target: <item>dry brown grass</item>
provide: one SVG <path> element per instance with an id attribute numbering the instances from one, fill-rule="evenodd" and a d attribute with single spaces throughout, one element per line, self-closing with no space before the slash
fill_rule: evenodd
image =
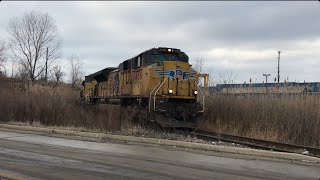
<path id="1" fill-rule="evenodd" d="M 262 94 L 258 95 L 234 96 L 228 95 L 216 94 L 206 98 L 206 102 L 205 123 L 200 126 L 203 129 L 211 130 L 219 132 L 282 142 L 298 144 L 319 147 L 320 145 L 320 95 L 307 95 L 303 94 L 299 95 L 267 95 Z M 120 131 L 128 135 L 137 135 L 152 134 L 156 133 L 149 129 L 137 125 L 132 122 L 133 117 L 138 110 L 130 108 L 122 108 L 114 105 L 86 106 L 81 105 L 79 97 L 79 91 L 63 83 L 56 87 L 51 85 L 35 84 L 27 91 L 27 87 L 22 81 L 3 78 L 0 81 L 0 122 L 10 122 L 40 126 L 68 127 L 80 130 L 100 132 Z"/>
<path id="2" fill-rule="evenodd" d="M 238 96 L 232 95 L 215 94 L 205 99 L 207 110 L 205 114 L 205 123 L 201 125 L 201 128 L 218 132 L 257 138 L 262 139 L 318 147 L 320 146 L 320 110 L 320 95 L 315 94 L 277 95 L 266 94 L 254 95 L 242 95 Z"/>
<path id="3" fill-rule="evenodd" d="M 12 79 L 2 78 L 0 81 L 0 122 L 4 123 L 20 125 L 29 125 L 39 127 L 52 127 L 62 129 L 72 129 L 72 130 L 109 133 L 138 136 L 159 137 L 166 137 L 166 133 L 162 133 L 158 129 L 154 130 L 150 125 L 143 122 L 139 123 L 134 121 L 134 117 L 137 113 L 137 109 L 128 107 L 129 108 L 122 107 L 115 105 L 99 104 L 101 105 L 85 105 L 81 103 L 79 95 L 80 89 L 71 88 L 70 85 L 62 84 L 58 86 L 41 82 L 35 82 L 27 91 L 27 84 L 18 79 Z"/>
<path id="4" fill-rule="evenodd" d="M 125 108 L 121 108 L 118 106 L 108 105 L 107 107 L 101 106 L 85 106 L 81 105 L 79 97 L 79 90 L 70 88 L 68 85 L 62 85 L 55 87 L 48 85 L 44 86 L 44 85 L 35 84 L 31 86 L 29 91 L 26 90 L 26 85 L 21 82 L 8 79 L 0 79 L 0 122 L 18 122 L 30 124 L 40 124 L 46 126 L 63 126 L 83 128 L 91 130 L 96 130 L 101 132 L 112 131 L 119 131 L 121 128 L 130 126 L 131 122 L 131 116 L 135 113 L 134 109 Z"/>

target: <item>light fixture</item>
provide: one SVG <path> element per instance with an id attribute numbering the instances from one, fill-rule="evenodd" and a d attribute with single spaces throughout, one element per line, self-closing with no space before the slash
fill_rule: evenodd
<path id="1" fill-rule="evenodd" d="M 172 91 L 174 90 L 170 89 L 167 91 L 171 94 L 174 92 Z"/>
<path id="2" fill-rule="evenodd" d="M 169 52 L 171 52 L 173 50 L 169 48 L 168 51 Z"/>
<path id="3" fill-rule="evenodd" d="M 196 91 L 195 89 L 194 94 L 197 95 L 198 93 L 197 89 Z"/>

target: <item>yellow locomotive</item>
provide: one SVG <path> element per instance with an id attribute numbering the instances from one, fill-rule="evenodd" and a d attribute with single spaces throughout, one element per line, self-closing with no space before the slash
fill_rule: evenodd
<path id="1" fill-rule="evenodd" d="M 83 100 L 90 103 L 118 103 L 124 106 L 134 106 L 138 107 L 143 115 L 163 126 L 180 127 L 189 127 L 195 124 L 202 115 L 204 111 L 204 99 L 203 88 L 198 88 L 198 81 L 200 77 L 204 77 L 204 90 L 208 89 L 208 74 L 198 74 L 193 67 L 189 64 L 189 57 L 183 52 L 178 49 L 161 47 L 157 48 L 153 48 L 143 52 L 136 56 L 123 62 L 117 67 L 109 67 L 90 75 L 86 76 L 83 84 L 84 88 L 82 95 Z M 197 98 L 200 93 L 202 98 Z"/>

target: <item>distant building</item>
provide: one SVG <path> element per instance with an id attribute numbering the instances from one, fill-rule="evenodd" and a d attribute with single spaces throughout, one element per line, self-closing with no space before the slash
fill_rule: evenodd
<path id="1" fill-rule="evenodd" d="M 302 83 L 290 82 L 287 82 L 283 83 L 265 83 L 235 84 L 217 84 L 217 85 L 213 87 L 209 87 L 210 94 L 211 93 L 226 93 L 239 94 L 266 93 L 317 93 L 320 89 L 320 82 L 308 82 Z"/>

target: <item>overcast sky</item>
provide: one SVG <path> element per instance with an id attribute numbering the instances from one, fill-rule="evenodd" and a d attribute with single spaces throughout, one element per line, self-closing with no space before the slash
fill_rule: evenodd
<path id="1" fill-rule="evenodd" d="M 85 73 L 89 74 L 106 67 L 117 66 L 122 61 L 134 56 L 143 51 L 155 47 L 172 47 L 180 49 L 188 54 L 191 62 L 198 57 L 204 58 L 205 64 L 205 71 L 213 75 L 218 79 L 217 75 L 230 69 L 238 76 L 234 81 L 239 83 L 248 82 L 251 77 L 254 82 L 264 81 L 263 73 L 270 73 L 272 78 L 276 77 L 277 71 L 277 51 L 282 50 L 280 66 L 282 81 L 288 77 L 290 81 L 320 81 L 320 1 L 296 2 L 287 1 L 283 2 L 270 1 L 266 2 L 180 2 L 70 2 L 2 2 L 0 4 L 0 39 L 4 39 L 8 36 L 6 28 L 11 17 L 21 16 L 26 12 L 33 10 L 49 13 L 55 20 L 59 29 L 59 33 L 63 40 L 62 52 L 63 56 L 57 63 L 61 64 L 66 72 L 68 66 L 67 57 L 75 53 L 83 59 Z"/>

